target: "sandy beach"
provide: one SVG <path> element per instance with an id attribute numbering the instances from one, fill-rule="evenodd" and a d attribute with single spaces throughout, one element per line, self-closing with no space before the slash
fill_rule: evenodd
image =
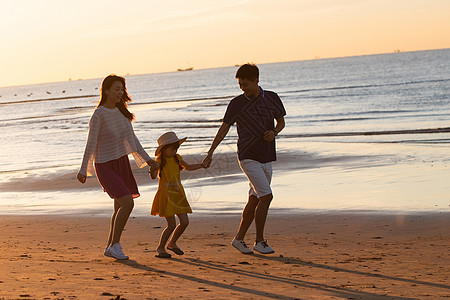
<path id="1" fill-rule="evenodd" d="M 450 299 L 450 203 L 449 108 L 448 49 L 438 51 L 365 56 L 263 65 L 262 88 L 278 92 L 287 110 L 286 127 L 277 138 L 277 159 L 271 184 L 274 196 L 266 228 L 266 238 L 276 252 L 270 255 L 242 255 L 231 246 L 248 193 L 248 182 L 238 165 L 236 155 L 236 129 L 232 129 L 215 153 L 211 168 L 181 173 L 181 179 L 193 211 L 189 228 L 178 243 L 186 254 L 166 260 L 155 258 L 155 250 L 166 220 L 148 215 L 159 182 L 149 179 L 147 167 L 140 169 L 131 161 L 140 194 L 120 243 L 131 260 L 119 261 L 103 256 L 113 202 L 91 176 L 83 186 L 75 179 L 81 163 L 90 118 L 98 100 L 100 79 L 81 80 L 1 89 L 0 182 L 0 299 L 339 299 Z M 240 92 L 234 79 L 235 67 L 126 76 L 133 99 L 130 110 L 137 115 L 132 127 L 146 151 L 153 157 L 159 135 L 170 130 L 188 139 L 178 151 L 188 163 L 201 163 L 219 127 L 229 101 Z M 251 226 L 246 242 L 253 244 L 255 229 Z"/>
<path id="2" fill-rule="evenodd" d="M 155 258 L 155 249 L 165 221 L 161 218 L 148 215 L 157 182 L 148 180 L 147 168 L 139 169 L 132 164 L 141 193 L 121 240 L 125 253 L 131 257 L 129 261 L 117 261 L 103 255 L 112 207 L 111 201 L 101 190 L 94 176 L 84 186 L 75 180 L 75 171 L 49 173 L 48 176 L 38 176 L 31 171 L 23 177 L 12 178 L 0 184 L 4 214 L 0 218 L 0 299 L 285 299 L 444 299 L 450 297 L 450 233 L 450 214 L 448 206 L 448 164 L 446 148 L 399 145 L 348 145 L 296 143 L 280 147 L 278 160 L 274 165 L 273 187 L 275 196 L 266 227 L 266 238 L 276 252 L 270 255 L 242 255 L 230 246 L 240 220 L 240 213 L 246 201 L 247 182 L 237 165 L 235 153 L 223 151 L 217 154 L 215 163 L 210 169 L 194 172 L 183 172 L 183 182 L 193 208 L 190 225 L 178 244 L 186 253 L 167 260 Z M 251 226 L 246 241 L 251 245 L 256 231 Z M 199 161 L 201 155 L 184 155 L 190 161 Z"/>
<path id="3" fill-rule="evenodd" d="M 229 245 L 239 221 L 239 214 L 199 216 L 193 213 L 190 225 L 179 243 L 186 255 L 161 260 L 154 256 L 158 238 L 164 224 L 160 217 L 132 217 L 128 223 L 122 239 L 125 253 L 131 257 L 129 261 L 119 261 L 103 256 L 104 242 L 107 234 L 109 219 L 96 217 L 52 216 L 3 216 L 0 220 L 1 251 L 0 288 L 0 299 L 231 299 L 437 299 L 450 297 L 450 273 L 449 240 L 450 215 L 446 213 L 411 214 L 336 213 L 282 214 L 275 211 L 268 217 L 267 238 L 277 253 L 269 255 L 242 255 Z M 250 243 L 254 235 L 253 225 L 246 240 Z"/>

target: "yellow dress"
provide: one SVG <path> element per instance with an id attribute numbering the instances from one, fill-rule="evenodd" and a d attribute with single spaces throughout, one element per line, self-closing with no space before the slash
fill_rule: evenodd
<path id="1" fill-rule="evenodd" d="M 159 177 L 159 186 L 156 194 L 154 198 L 151 210 L 151 215 L 158 215 L 161 217 L 170 217 L 176 214 L 193 213 L 186 197 L 185 192 L 180 180 L 180 170 L 179 165 L 174 158 L 165 158 L 166 163 Z M 180 155 L 176 154 L 179 161 L 183 161 Z M 161 158 L 157 156 L 156 161 L 161 163 Z"/>

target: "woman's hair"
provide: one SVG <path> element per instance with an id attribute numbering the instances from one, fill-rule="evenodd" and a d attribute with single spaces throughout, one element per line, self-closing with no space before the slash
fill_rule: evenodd
<path id="1" fill-rule="evenodd" d="M 107 99 L 106 90 L 110 89 L 114 82 L 118 81 L 122 83 L 124 90 L 121 101 L 119 102 L 116 106 L 123 115 L 131 121 L 135 120 L 134 119 L 134 114 L 131 113 L 127 108 L 127 102 L 131 102 L 132 100 L 127 91 L 125 79 L 126 78 L 112 74 L 104 78 L 101 88 L 101 98 L 99 103 L 97 107 L 104 104 L 105 103 Z"/>
<path id="2" fill-rule="evenodd" d="M 166 163 L 166 162 L 165 158 L 163 154 L 166 149 L 170 147 L 174 147 L 179 148 L 179 141 L 172 143 L 164 146 L 158 154 L 157 157 L 160 157 L 161 163 L 160 161 L 159 176 L 161 176 L 162 171 Z M 181 171 L 183 168 L 180 163 L 178 158 L 175 154 L 174 158 L 177 163 Z"/>
<path id="3" fill-rule="evenodd" d="M 259 79 L 259 70 L 257 66 L 254 64 L 248 63 L 243 65 L 237 70 L 236 75 L 235 77 L 238 79 L 243 79 L 252 80 Z"/>

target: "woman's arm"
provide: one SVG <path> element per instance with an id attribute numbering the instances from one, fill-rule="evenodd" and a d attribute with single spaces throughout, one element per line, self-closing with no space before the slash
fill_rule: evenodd
<path id="1" fill-rule="evenodd" d="M 133 156 L 138 167 L 141 168 L 145 166 L 145 164 L 146 164 L 151 167 L 155 164 L 155 162 L 148 154 L 144 149 L 141 144 L 139 140 L 133 130 L 132 126 L 130 126 L 132 132 L 130 133 L 134 136 L 133 137 L 136 147 L 136 151 L 138 152 L 133 153 Z"/>
<path id="2" fill-rule="evenodd" d="M 85 183 L 87 175 L 93 175 L 93 162 L 95 154 L 97 147 L 97 142 L 101 125 L 100 119 L 98 115 L 94 111 L 94 113 L 90 120 L 89 125 L 88 137 L 87 140 L 83 157 L 82 163 L 78 175 L 77 173 L 77 178 L 81 183 Z"/>
<path id="3" fill-rule="evenodd" d="M 147 161 L 147 164 L 153 169 L 159 169 L 160 164 L 155 160 L 151 159 Z"/>
<path id="4" fill-rule="evenodd" d="M 137 154 L 133 152 L 133 157 L 134 157 L 137 164 L 140 168 L 146 165 L 145 164 L 145 163 L 150 167 L 149 172 L 151 176 L 152 179 L 156 179 L 157 173 L 159 169 L 160 164 L 151 158 L 147 153 L 142 146 L 133 129 L 131 125 L 132 131 L 132 132 L 137 149 Z"/>

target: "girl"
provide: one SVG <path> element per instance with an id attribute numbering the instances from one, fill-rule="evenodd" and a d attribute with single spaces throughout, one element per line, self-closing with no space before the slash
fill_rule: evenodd
<path id="1" fill-rule="evenodd" d="M 189 221 L 187 213 L 193 213 L 188 202 L 182 185 L 180 179 L 180 170 L 185 169 L 190 171 L 202 168 L 202 164 L 195 164 L 191 165 L 185 162 L 181 156 L 177 154 L 178 147 L 188 138 L 179 139 L 174 132 L 167 132 L 158 139 L 158 147 L 155 152 L 156 160 L 160 164 L 159 173 L 159 186 L 152 205 L 151 214 L 166 218 L 167 226 L 164 230 L 161 235 L 156 257 L 163 258 L 170 258 L 171 254 L 167 253 L 165 249 L 167 244 L 167 249 L 172 251 L 179 256 L 185 254 L 177 245 L 177 241 L 188 225 Z M 151 172 L 151 178 L 156 179 L 156 173 Z M 179 220 L 179 225 L 176 226 L 175 214 Z M 171 241 L 167 242 L 172 234 Z"/>
<path id="2" fill-rule="evenodd" d="M 138 166 L 142 167 L 148 164 L 152 172 L 157 171 L 160 164 L 152 160 L 142 147 L 133 130 L 131 123 L 135 117 L 127 108 L 127 104 L 131 99 L 127 92 L 124 78 L 116 75 L 109 75 L 103 80 L 101 88 L 101 100 L 90 120 L 88 137 L 82 163 L 77 178 L 81 183 L 85 183 L 87 175 L 93 175 L 93 162 L 95 162 L 95 171 L 98 180 L 104 190 L 114 201 L 114 211 L 111 220 L 108 240 L 104 255 L 118 259 L 128 259 L 119 243 L 123 229 L 134 206 L 134 199 L 140 195 L 127 156 L 132 153 Z"/>

